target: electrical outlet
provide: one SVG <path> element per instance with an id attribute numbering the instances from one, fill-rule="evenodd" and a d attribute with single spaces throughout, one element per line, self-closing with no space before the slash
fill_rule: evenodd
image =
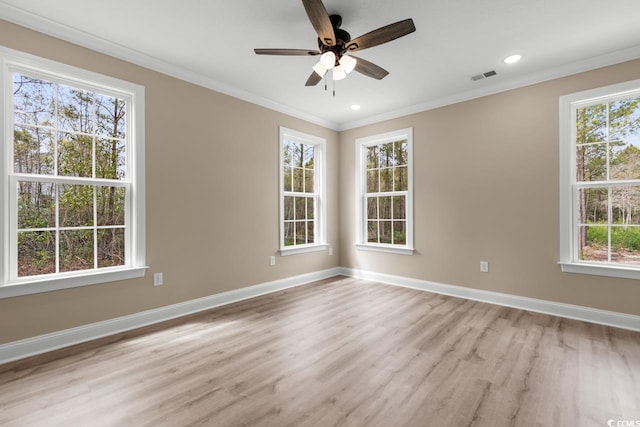
<path id="1" fill-rule="evenodd" d="M 161 272 L 159 273 L 154 273 L 153 278 L 153 286 L 159 286 L 163 284 L 163 273 Z"/>
<path id="2" fill-rule="evenodd" d="M 275 266 L 276 262 L 276 257 L 274 256 L 270 256 L 270 261 L 269 259 L 270 265 L 271 266 Z"/>
<path id="3" fill-rule="evenodd" d="M 484 272 L 485 273 L 489 272 L 489 265 L 488 261 L 480 261 L 480 272 Z"/>
<path id="4" fill-rule="evenodd" d="M 329 256 L 332 256 L 333 254 L 333 248 L 331 247 L 329 247 L 328 252 Z"/>

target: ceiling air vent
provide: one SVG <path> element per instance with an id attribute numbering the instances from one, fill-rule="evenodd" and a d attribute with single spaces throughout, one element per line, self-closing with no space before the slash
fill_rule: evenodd
<path id="1" fill-rule="evenodd" d="M 491 70 L 477 75 L 472 76 L 471 79 L 472 81 L 476 81 L 491 77 L 496 75 L 497 74 L 495 70 Z"/>

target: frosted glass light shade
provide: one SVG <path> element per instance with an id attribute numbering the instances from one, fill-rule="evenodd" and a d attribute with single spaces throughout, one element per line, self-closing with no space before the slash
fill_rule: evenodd
<path id="1" fill-rule="evenodd" d="M 324 67 L 328 70 L 334 68 L 336 58 L 334 53 L 330 51 L 326 52 L 321 56 L 320 61 Z"/>
<path id="2" fill-rule="evenodd" d="M 339 65 L 333 69 L 333 80 L 342 80 L 342 79 L 346 78 L 346 73 L 341 65 Z"/>
<path id="3" fill-rule="evenodd" d="M 324 76 L 328 70 L 324 66 L 321 62 L 319 62 L 313 66 L 313 70 L 321 77 L 325 77 Z"/>
<path id="4" fill-rule="evenodd" d="M 350 56 L 346 55 L 345 55 L 339 60 L 340 64 L 345 72 L 346 73 L 348 74 L 353 71 L 357 63 L 356 59 Z"/>

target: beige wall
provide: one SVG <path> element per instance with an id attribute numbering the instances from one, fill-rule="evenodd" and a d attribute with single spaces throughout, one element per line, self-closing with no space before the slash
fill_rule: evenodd
<path id="1" fill-rule="evenodd" d="M 338 266 L 339 257 L 337 252 L 331 258 L 326 251 L 278 258 L 276 266 L 270 268 L 268 260 L 278 249 L 278 131 L 280 125 L 327 139 L 328 191 L 328 241 L 335 245 L 338 238 L 337 173 L 338 133 L 231 97 L 0 21 L 0 42 L 8 47 L 141 84 L 146 89 L 146 154 L 147 262 L 150 267 L 145 278 L 0 300 L 0 344 L 129 314 L 260 283 Z M 163 272 L 165 285 L 152 287 L 153 272 Z"/>
<path id="2" fill-rule="evenodd" d="M 340 241 L 342 266 L 474 288 L 640 315 L 640 281 L 562 273 L 557 263 L 559 256 L 559 222 L 558 155 L 559 150 L 558 99 L 560 95 L 635 79 L 640 75 L 640 60 L 629 62 L 441 108 L 344 132 L 340 136 Z M 354 173 L 355 139 L 407 127 L 414 127 L 414 153 L 415 255 L 409 256 L 359 251 L 354 248 Z M 480 260 L 490 261 L 490 273 L 479 273 Z"/>

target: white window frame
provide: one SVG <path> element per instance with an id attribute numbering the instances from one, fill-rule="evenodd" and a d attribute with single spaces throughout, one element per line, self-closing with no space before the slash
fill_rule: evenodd
<path id="1" fill-rule="evenodd" d="M 326 164 L 325 159 L 326 139 L 283 127 L 279 127 L 279 239 L 280 255 L 283 256 L 325 250 L 329 246 L 327 242 L 326 217 Z M 284 192 L 284 147 L 285 141 L 289 141 L 314 146 L 314 193 L 300 193 L 300 196 L 308 197 L 313 194 L 315 199 L 314 208 L 314 243 L 289 246 L 285 246 L 285 234 L 284 201 L 285 194 L 294 196 L 298 193 Z"/>
<path id="2" fill-rule="evenodd" d="M 408 128 L 356 139 L 356 229 L 356 240 L 355 245 L 357 249 L 407 255 L 411 255 L 415 252 L 414 243 L 413 196 L 413 128 Z M 372 146 L 402 140 L 407 139 L 408 156 L 407 163 L 408 187 L 407 192 L 402 192 L 406 197 L 406 241 L 405 245 L 372 243 L 367 241 L 367 195 L 366 186 L 367 182 L 366 175 L 366 148 Z"/>
<path id="3" fill-rule="evenodd" d="M 640 79 L 562 96 L 559 99 L 559 159 L 560 187 L 559 191 L 560 219 L 560 257 L 559 264 L 563 272 L 633 279 L 640 279 L 640 266 L 633 266 L 611 263 L 597 263 L 580 260 L 578 256 L 578 234 L 577 230 L 578 212 L 578 185 L 576 179 L 576 112 L 578 108 L 633 96 L 640 96 Z M 623 181 L 616 182 L 619 186 Z"/>
<path id="4" fill-rule="evenodd" d="M 0 298 L 4 298 L 109 282 L 143 277 L 147 268 L 145 261 L 146 246 L 145 239 L 145 165 L 144 161 L 145 123 L 144 87 L 139 85 L 10 49 L 0 46 L 0 81 L 3 86 L 0 103 L 0 115 L 3 131 L 2 136 L 3 142 L 0 154 L 0 176 L 2 188 L 0 204 L 0 239 L 2 243 L 2 254 L 0 261 Z M 22 72 L 76 87 L 105 91 L 127 101 L 127 166 L 128 174 L 126 182 L 108 184 L 126 186 L 130 189 L 125 208 L 130 214 L 126 216 L 126 247 L 127 259 L 123 266 L 42 275 L 19 278 L 15 270 L 17 247 L 17 196 L 15 190 L 16 178 L 13 174 L 13 125 L 12 80 L 10 75 L 14 72 Z M 44 179 L 48 182 L 56 181 Z"/>

